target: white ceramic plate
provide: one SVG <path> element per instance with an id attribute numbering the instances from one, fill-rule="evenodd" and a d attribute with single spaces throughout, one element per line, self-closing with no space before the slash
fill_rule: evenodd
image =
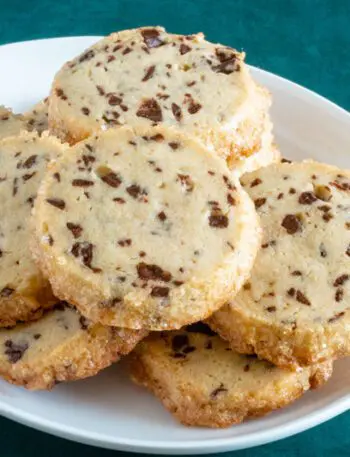
<path id="1" fill-rule="evenodd" d="M 350 408 L 350 358 L 336 363 L 335 373 L 330 382 L 321 390 L 309 393 L 291 406 L 267 417 L 222 430 L 187 428 L 177 423 L 153 396 L 141 388 L 135 386 L 127 379 L 120 364 L 106 370 L 95 378 L 56 387 L 53 392 L 29 392 L 0 381 L 0 413 L 9 418 L 47 432 L 76 441 L 113 449 L 160 454 L 204 454 L 246 448 L 273 441 L 295 434 L 325 421 Z M 284 79 L 257 69 L 253 69 L 254 76 L 272 91 L 274 102 L 272 113 L 277 140 L 285 157 L 296 159 L 311 158 L 350 168 L 350 115 L 343 110 L 321 97 Z M 48 94 L 52 78 L 61 64 L 95 42 L 99 37 L 80 37 L 75 38 L 52 39 L 13 44 L 0 47 L 0 103 L 7 105 L 18 111 L 24 110 Z"/>

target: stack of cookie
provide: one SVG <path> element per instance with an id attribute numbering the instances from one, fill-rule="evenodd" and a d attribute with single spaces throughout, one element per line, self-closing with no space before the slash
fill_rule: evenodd
<path id="1" fill-rule="evenodd" d="M 0 313 L 1 375 L 9 381 L 33 389 L 50 389 L 55 383 L 92 376 L 134 349 L 128 360 L 133 380 L 150 388 L 184 424 L 223 427 L 286 405 L 309 389 L 320 386 L 331 376 L 333 359 L 349 354 L 350 234 L 349 225 L 350 173 L 313 162 L 295 164 L 280 162 L 280 154 L 273 142 L 269 92 L 254 82 L 241 54 L 228 47 L 207 42 L 201 34 L 186 36 L 169 34 L 161 27 L 150 27 L 111 34 L 62 67 L 54 79 L 50 96 L 23 116 L 0 110 L 0 221 Z"/>

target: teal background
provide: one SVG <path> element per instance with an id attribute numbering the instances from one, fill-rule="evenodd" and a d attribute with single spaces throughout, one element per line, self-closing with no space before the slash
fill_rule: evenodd
<path id="1" fill-rule="evenodd" d="M 115 30 L 146 25 L 163 25 L 171 31 L 179 33 L 189 33 L 203 31 L 210 40 L 224 43 L 246 51 L 248 62 L 293 80 L 321 94 L 347 109 L 350 109 L 350 0 L 344 0 L 147 0 L 0 0 L 0 44 L 18 41 L 49 37 L 83 35 L 103 35 Z M 234 457 L 266 457 L 270 456 L 297 457 L 326 457 L 350 456 L 350 414 L 346 413 L 312 430 L 279 442 L 253 449 L 234 453 Z M 101 450 L 52 437 L 17 424 L 0 417 L 0 457 L 59 457 L 63 456 L 106 457 L 118 455 L 122 457 L 122 453 Z"/>

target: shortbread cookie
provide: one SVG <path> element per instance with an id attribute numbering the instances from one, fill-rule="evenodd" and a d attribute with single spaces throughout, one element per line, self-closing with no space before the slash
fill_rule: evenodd
<path id="1" fill-rule="evenodd" d="M 148 126 L 160 123 L 176 127 L 189 134 L 197 136 L 222 157 L 229 158 L 232 166 L 243 157 L 253 155 L 261 148 L 261 139 L 270 104 L 270 94 L 255 83 L 244 61 L 244 55 L 229 47 L 208 42 L 201 33 L 188 36 L 170 34 L 160 27 L 147 27 L 114 33 L 100 41 L 73 60 L 66 63 L 56 76 L 52 87 L 49 105 L 49 125 L 52 132 L 72 144 L 85 138 L 98 129 L 105 129 L 115 125 Z"/>
<path id="2" fill-rule="evenodd" d="M 30 234 L 29 219 L 39 185 L 50 159 L 55 157 L 62 151 L 62 146 L 59 141 L 47 136 L 39 137 L 33 133 L 22 132 L 20 136 L 7 138 L 0 141 L 0 327 L 13 325 L 18 321 L 25 321 L 36 317 L 52 298 L 51 288 L 32 259 L 29 246 Z"/>
<path id="3" fill-rule="evenodd" d="M 19 134 L 21 130 L 26 130 L 25 120 L 24 120 L 23 116 L 19 114 L 15 114 L 10 110 L 1 105 L 0 106 L 0 140 L 7 137 L 17 135 Z"/>
<path id="4" fill-rule="evenodd" d="M 229 171 L 224 162 L 204 148 L 200 143 L 168 128 L 160 127 L 134 130 L 128 127 L 109 130 L 78 144 L 52 166 L 41 186 L 35 210 L 36 238 L 36 256 L 51 282 L 55 295 L 77 306 L 84 315 L 103 324 L 132 328 L 165 329 L 177 328 L 209 315 L 237 292 L 249 274 L 260 240 L 257 217 L 253 204 L 236 179 L 229 177 Z"/>
<path id="5" fill-rule="evenodd" d="M 39 102 L 30 110 L 24 114 L 24 118 L 26 123 L 26 129 L 29 131 L 35 131 L 41 134 L 48 129 L 48 98 L 46 98 Z"/>
<path id="6" fill-rule="evenodd" d="M 209 320 L 211 326 L 237 350 L 244 353 L 254 352 L 280 366 L 289 368 L 313 363 L 350 354 L 350 173 L 328 165 L 309 161 L 301 163 L 284 163 L 267 167 L 243 177 L 243 185 L 255 203 L 263 227 L 263 237 L 261 249 L 256 259 L 250 279 L 232 302 L 224 307 Z"/>
<path id="7" fill-rule="evenodd" d="M 230 349 L 229 345 L 204 326 L 196 324 L 188 329 L 175 332 L 163 332 L 152 335 L 139 344 L 131 356 L 131 374 L 134 381 L 150 389 L 176 418 L 186 425 L 214 427 L 225 427 L 242 422 L 245 418 L 261 416 L 291 403 L 309 389 L 321 386 L 332 374 L 332 364 L 327 362 L 314 367 L 308 367 L 295 372 L 285 371 L 255 357 L 242 355 Z"/>
<path id="8" fill-rule="evenodd" d="M 19 324 L 12 329 L 0 329 L 0 375 L 10 382 L 31 389 L 51 389 L 57 382 L 76 380 L 92 376 L 133 349 L 136 344 L 146 335 L 146 331 L 139 331 L 109 327 L 105 327 L 99 324 L 93 324 L 72 308 L 62 302 L 57 304 L 53 310 L 46 313 L 40 320 L 25 324 Z"/>

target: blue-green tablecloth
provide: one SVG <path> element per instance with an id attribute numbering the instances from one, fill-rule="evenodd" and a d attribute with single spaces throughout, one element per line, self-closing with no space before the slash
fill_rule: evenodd
<path id="1" fill-rule="evenodd" d="M 210 40 L 225 43 L 246 51 L 249 63 L 259 66 L 293 80 L 321 94 L 347 109 L 350 109 L 350 0 L 121 0 L 0 0 L 0 44 L 18 41 L 48 37 L 86 35 L 104 35 L 115 30 L 147 25 L 163 25 L 171 31 L 182 33 L 204 32 Z M 290 457 L 326 457 L 350 456 L 350 414 L 346 413 L 312 430 L 282 441 L 250 450 L 236 452 L 235 457 L 275 456 Z M 106 457 L 112 455 L 112 451 L 106 451 L 69 442 L 35 431 L 0 417 L 0 457 L 59 457 L 63 456 Z"/>

